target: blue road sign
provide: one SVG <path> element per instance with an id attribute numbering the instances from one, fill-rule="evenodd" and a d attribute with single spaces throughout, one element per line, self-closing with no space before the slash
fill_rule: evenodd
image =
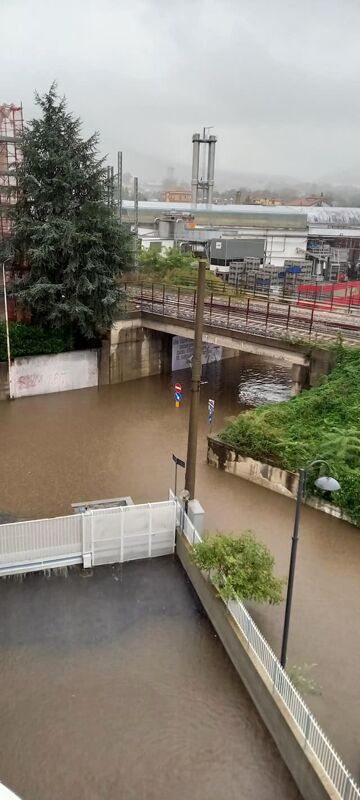
<path id="1" fill-rule="evenodd" d="M 215 401 L 211 399 L 209 399 L 208 404 L 208 418 L 209 424 L 211 424 L 213 419 L 215 407 Z"/>
<path id="2" fill-rule="evenodd" d="M 175 392 L 175 399 L 177 402 L 181 402 L 183 396 L 181 392 Z"/>

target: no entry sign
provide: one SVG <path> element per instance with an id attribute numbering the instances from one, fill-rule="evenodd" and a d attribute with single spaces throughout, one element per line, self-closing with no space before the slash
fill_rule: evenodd
<path id="1" fill-rule="evenodd" d="M 182 384 L 180 383 L 176 383 L 175 386 L 175 392 L 178 393 L 182 393 Z"/>

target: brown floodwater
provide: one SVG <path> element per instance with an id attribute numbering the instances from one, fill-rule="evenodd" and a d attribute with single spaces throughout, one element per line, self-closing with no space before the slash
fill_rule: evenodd
<path id="1" fill-rule="evenodd" d="M 1 721 L 0 744 L 0 777 L 25 800 L 108 800 L 120 798 L 127 800 L 220 800 L 301 800 L 297 789 L 184 574 L 183 569 L 174 556 L 115 567 L 98 567 L 90 578 L 83 578 L 78 570 L 70 572 L 68 578 L 32 576 L 20 583 L 0 581 L 2 620 L 0 628 Z"/>
<path id="2" fill-rule="evenodd" d="M 172 452 L 184 459 L 186 451 L 190 374 L 186 371 L 175 375 L 184 386 L 184 403 L 176 410 L 173 400 L 173 376 L 164 376 L 145 379 L 120 385 L 0 403 L 0 429 L 2 448 L 0 513 L 27 518 L 69 513 L 71 502 L 130 494 L 136 503 L 164 499 L 174 480 Z M 360 692 L 357 679 L 360 660 L 360 632 L 358 620 L 360 604 L 360 533 L 352 526 L 305 507 L 302 516 L 289 645 L 288 666 L 297 665 L 317 683 L 317 693 L 305 697 L 321 724 L 357 779 L 360 775 L 360 735 L 358 723 L 360 712 Z M 221 429 L 225 419 L 258 402 L 279 400 L 289 395 L 289 376 L 284 369 L 246 356 L 206 366 L 202 391 L 198 454 L 197 495 L 205 508 L 207 529 L 238 532 L 251 528 L 273 550 L 279 574 L 287 574 L 295 502 L 247 482 L 220 472 L 206 464 L 207 402 L 210 396 L 216 400 L 214 431 Z M 278 608 L 255 607 L 250 610 L 274 649 L 279 652 L 284 605 Z"/>

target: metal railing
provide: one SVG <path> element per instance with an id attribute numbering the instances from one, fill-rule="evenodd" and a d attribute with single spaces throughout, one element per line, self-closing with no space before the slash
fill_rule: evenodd
<path id="1" fill-rule="evenodd" d="M 238 600 L 228 600 L 226 605 L 233 619 L 240 629 L 247 642 L 247 649 L 252 651 L 271 684 L 271 691 L 281 699 L 295 724 L 304 749 L 310 749 L 338 793 L 341 800 L 360 800 L 360 790 L 349 772 L 293 684 L 269 645 L 242 602 Z M 176 499 L 177 505 L 177 517 L 178 525 L 192 546 L 202 540 L 174 493 L 170 491 L 170 499 Z"/>
<path id="2" fill-rule="evenodd" d="M 219 296 L 213 292 L 206 296 L 204 306 L 204 324 L 233 331 L 241 331 L 281 338 L 291 336 L 308 340 L 314 337 L 335 339 L 340 335 L 347 339 L 355 340 L 360 338 L 360 323 L 359 316 L 349 317 L 341 311 L 336 315 L 314 308 L 300 308 L 296 304 L 272 300 L 264 301 L 253 298 L 237 298 L 233 296 Z M 168 287 L 157 284 L 147 285 L 124 284 L 128 298 L 139 311 L 160 315 L 166 318 L 175 318 L 192 324 L 195 318 L 197 294 L 195 290 L 185 290 L 179 287 Z"/>

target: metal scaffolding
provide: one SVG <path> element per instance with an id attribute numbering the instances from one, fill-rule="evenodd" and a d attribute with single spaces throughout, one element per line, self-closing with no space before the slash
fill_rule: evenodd
<path id="1" fill-rule="evenodd" d="M 23 129 L 23 115 L 22 106 L 8 105 L 4 104 L 0 106 L 0 241 L 11 233 L 11 217 L 9 213 L 11 206 L 17 202 L 18 196 L 18 169 L 22 159 L 20 147 L 20 139 Z"/>

